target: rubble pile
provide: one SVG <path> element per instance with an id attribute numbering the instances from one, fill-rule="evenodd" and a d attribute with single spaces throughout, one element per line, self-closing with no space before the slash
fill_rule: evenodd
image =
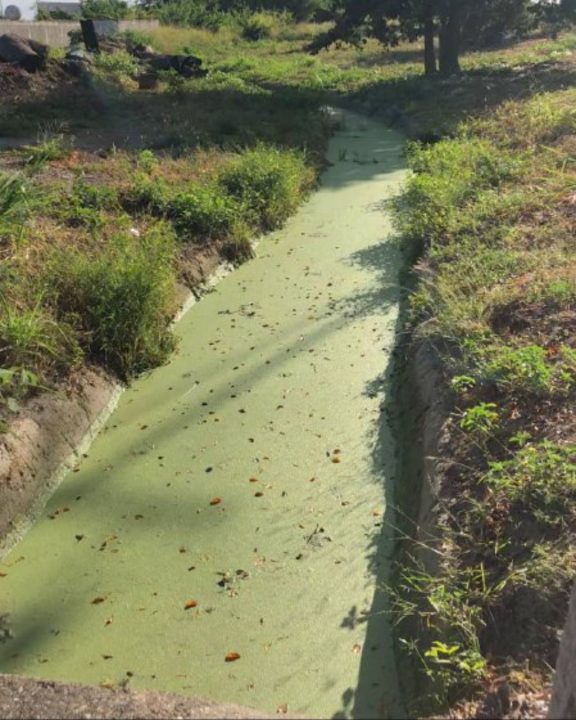
<path id="1" fill-rule="evenodd" d="M 138 82 L 141 89 L 152 89 L 158 84 L 159 73 L 169 71 L 173 72 L 184 78 L 204 77 L 208 72 L 202 68 L 202 60 L 194 55 L 156 53 L 152 48 L 141 43 L 135 43 L 131 39 L 116 35 L 98 39 L 96 52 L 110 54 L 121 50 L 129 53 L 137 60 L 138 70 L 134 78 Z M 10 33 L 0 35 L 0 86 L 4 80 L 12 85 L 27 86 L 27 75 L 47 72 L 48 67 L 49 47 L 41 43 Z M 93 61 L 94 52 L 75 47 L 68 52 L 65 60 L 57 63 L 60 70 L 75 77 L 80 77 Z"/>

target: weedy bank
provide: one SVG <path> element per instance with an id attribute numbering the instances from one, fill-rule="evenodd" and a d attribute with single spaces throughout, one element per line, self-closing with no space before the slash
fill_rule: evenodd
<path id="1" fill-rule="evenodd" d="M 11 109 L 26 130 L 36 129 L 38 141 L 1 154 L 0 209 L 1 292 L 0 303 L 0 408 L 4 429 L 30 393 L 56 387 L 84 363 L 96 363 L 125 380 L 167 360 L 176 343 L 168 324 L 176 311 L 179 285 L 197 286 L 218 261 L 242 262 L 252 255 L 252 239 L 281 225 L 313 187 L 321 164 L 329 123 L 317 105 L 297 91 L 282 96 L 215 69 L 205 78 L 184 81 L 172 73 L 162 74 L 156 91 L 139 92 L 126 52 L 98 58 L 80 89 L 71 83 L 73 97 L 82 92 L 86 103 L 98 108 L 97 124 L 90 113 L 67 114 L 67 101 L 53 106 L 57 117 L 38 126 L 41 106 L 34 97 L 15 96 Z"/>
<path id="2" fill-rule="evenodd" d="M 436 701 L 438 709 L 472 699 L 506 679 L 510 687 L 537 695 L 549 685 L 576 568 L 576 415 L 573 408 L 576 391 L 576 259 L 573 239 L 576 215 L 576 122 L 573 59 L 564 53 L 563 62 L 523 60 L 522 66 L 493 70 L 502 100 L 477 108 L 478 69 L 450 81 L 462 103 L 454 116 L 469 112 L 468 120 L 455 122 L 450 97 L 435 129 L 449 128 L 450 136 L 428 143 L 413 143 L 408 150 L 414 174 L 395 209 L 400 238 L 417 258 L 417 284 L 409 300 L 414 345 L 424 344 L 441 362 L 442 382 L 450 412 L 438 451 L 437 524 L 418 539 L 430 546 L 433 563 L 418 559 L 402 568 L 393 604 L 399 620 L 416 619 L 419 627 L 402 641 L 431 681 L 426 702 Z M 522 75 L 536 81 L 515 100 L 505 96 L 525 84 Z M 482 708 L 468 704 L 462 712 L 474 715 Z M 563 41 L 573 47 L 573 37 Z"/>

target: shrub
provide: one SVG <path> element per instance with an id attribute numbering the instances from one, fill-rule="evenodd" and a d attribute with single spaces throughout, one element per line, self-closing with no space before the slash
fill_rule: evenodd
<path id="1" fill-rule="evenodd" d="M 159 19 L 164 25 L 185 26 L 194 26 L 204 28 L 215 32 L 226 23 L 226 15 L 213 5 L 209 6 L 204 0 L 173 0 L 172 2 L 162 4 L 156 11 Z"/>
<path id="2" fill-rule="evenodd" d="M 162 214 L 167 200 L 170 195 L 170 189 L 165 181 L 158 179 L 152 180 L 142 173 L 136 175 L 134 185 L 127 190 L 121 193 L 120 200 L 128 211 L 147 210 L 155 214 Z"/>
<path id="3" fill-rule="evenodd" d="M 164 203 L 164 209 L 166 216 L 171 220 L 180 239 L 189 240 L 205 240 L 213 238 L 221 238 L 229 236 L 240 229 L 242 209 L 234 198 L 229 196 L 218 187 L 210 185 L 206 186 L 197 185 L 186 191 L 178 194 Z"/>
<path id="4" fill-rule="evenodd" d="M 96 55 L 94 59 L 94 66 L 102 75 L 109 76 L 115 76 L 119 78 L 134 76 L 138 71 L 138 67 L 137 60 L 126 51 L 120 50 L 112 53 L 101 53 Z"/>
<path id="5" fill-rule="evenodd" d="M 279 226 L 294 212 L 306 191 L 311 187 L 313 176 L 312 171 L 306 167 L 303 156 L 299 153 L 260 146 L 240 155 L 226 168 L 219 173 L 218 181 L 221 188 L 240 203 L 245 210 L 248 223 L 256 229 L 269 230 Z"/>
<path id="6" fill-rule="evenodd" d="M 260 12 L 258 13 L 252 13 L 248 11 L 244 11 L 237 14 L 237 21 L 240 28 L 242 37 L 247 40 L 256 41 L 272 37 L 275 27 L 278 23 L 278 18 L 271 13 Z"/>
<path id="7" fill-rule="evenodd" d="M 397 226 L 404 237 L 425 246 L 443 242 L 457 221 L 461 208 L 482 190 L 496 186 L 518 173 L 521 167 L 521 159 L 515 158 L 484 139 L 462 137 L 456 140 L 444 140 L 430 147 L 414 144 L 410 148 L 411 165 L 416 174 L 409 180 L 406 191 L 400 199 L 395 203 Z"/>
<path id="8" fill-rule="evenodd" d="M 74 184 L 72 198 L 73 196 L 73 204 L 77 204 L 84 208 L 91 208 L 100 210 L 109 209 L 118 209 L 118 195 L 116 189 L 103 185 L 95 185 L 79 181 Z"/>
<path id="9" fill-rule="evenodd" d="M 68 249 L 55 254 L 44 279 L 52 291 L 59 314 L 80 331 L 81 342 L 90 356 L 99 360 L 124 379 L 165 361 L 174 346 L 172 335 L 167 328 L 169 311 L 174 292 L 174 274 L 172 266 L 174 251 L 174 237 L 161 223 L 141 238 L 119 235 L 109 241 L 107 245 L 91 254 L 81 253 L 74 249 Z"/>
<path id="10" fill-rule="evenodd" d="M 82 4 L 82 17 L 91 19 L 106 18 L 119 20 L 125 17 L 128 13 L 128 4 L 120 0 L 85 0 Z"/>

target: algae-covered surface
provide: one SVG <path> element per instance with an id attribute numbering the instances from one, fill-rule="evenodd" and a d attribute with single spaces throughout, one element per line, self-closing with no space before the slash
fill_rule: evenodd
<path id="1" fill-rule="evenodd" d="M 189 693 L 267 710 L 321 716 L 398 716 L 401 710 L 383 586 L 390 561 L 392 535 L 383 513 L 393 488 L 394 448 L 381 406 L 386 401 L 390 358 L 398 316 L 400 254 L 392 241 L 385 201 L 397 192 L 405 174 L 401 137 L 373 122 L 347 115 L 345 125 L 330 143 L 330 166 L 319 189 L 285 228 L 260 242 L 256 258 L 225 279 L 179 322 L 180 349 L 169 364 L 134 382 L 81 465 L 64 480 L 35 526 L 0 565 L 1 611 L 8 626 L 0 646 L 0 671 L 44 678 Z"/>

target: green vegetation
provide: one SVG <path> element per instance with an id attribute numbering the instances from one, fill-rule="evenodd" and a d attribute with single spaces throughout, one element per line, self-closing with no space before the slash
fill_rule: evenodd
<path id="1" fill-rule="evenodd" d="M 431 680 L 428 697 L 443 706 L 474 695 L 491 672 L 511 673 L 521 688 L 545 683 L 556 656 L 558 631 L 563 624 L 576 563 L 571 547 L 576 536 L 575 500 L 575 420 L 572 409 L 576 392 L 576 347 L 573 330 L 576 314 L 572 208 L 576 170 L 572 161 L 576 123 L 573 107 L 576 93 L 552 82 L 519 99 L 503 99 L 494 109 L 462 122 L 449 118 L 451 136 L 431 144 L 413 143 L 408 151 L 414 174 L 394 209 L 402 242 L 418 257 L 417 284 L 409 302 L 415 343 L 424 343 L 441 359 L 453 399 L 453 413 L 443 451 L 446 464 L 438 476 L 441 488 L 439 527 L 432 531 L 436 570 L 432 572 L 415 559 L 414 568 L 400 571 L 401 591 L 394 601 L 397 618 L 416 617 L 420 626 L 406 645 Z M 460 100 L 468 100 L 468 78 L 462 77 Z M 571 65 L 557 66 L 554 73 L 570 78 Z M 512 87 L 515 81 L 508 67 L 499 71 Z M 538 74 L 537 63 L 529 74 Z"/>
<path id="2" fill-rule="evenodd" d="M 216 19 L 186 19 L 202 27 L 159 27 L 148 39 L 161 52 L 190 52 L 203 57 L 208 77 L 190 80 L 160 72 L 158 88 L 139 91 L 133 59 L 121 52 L 98 58 L 91 83 L 69 82 L 36 97 L 15 94 L 0 111 L 0 129 L 7 134 L 37 132 L 39 116 L 66 123 L 31 149 L 3 152 L 17 173 L 0 178 L 0 411 L 6 419 L 28 393 L 63 380 L 70 369 L 85 361 L 97 362 L 126 379 L 166 359 L 174 342 L 167 328 L 174 309 L 174 283 L 193 282 L 195 256 L 209 252 L 238 262 L 251 255 L 250 237 L 281 225 L 310 189 L 320 168 L 330 126 L 322 106 L 345 105 L 389 121 L 410 136 L 408 152 L 414 173 L 394 210 L 401 244 L 418 265 L 410 305 L 413 343 L 426 345 L 442 362 L 446 395 L 452 404 L 443 453 L 440 530 L 431 550 L 436 560 L 433 573 L 420 557 L 402 570 L 393 605 L 399 621 L 408 618 L 418 627 L 401 625 L 399 633 L 430 681 L 425 699 L 427 709 L 472 697 L 486 677 L 513 673 L 520 688 L 546 683 L 576 568 L 574 498 L 576 351 L 573 330 L 576 313 L 576 262 L 573 238 L 575 195 L 574 33 L 461 54 L 462 73 L 446 78 L 422 75 L 423 47 L 409 44 L 388 51 L 371 40 L 360 47 L 330 48 L 313 57 L 305 50 L 324 26 L 296 24 L 267 4 L 262 14 L 214 11 Z M 164 5 L 165 12 L 205 12 L 207 5 L 181 0 Z M 58 138 L 76 133 L 75 144 Z M 98 148 L 91 140 L 97 125 Z"/>

